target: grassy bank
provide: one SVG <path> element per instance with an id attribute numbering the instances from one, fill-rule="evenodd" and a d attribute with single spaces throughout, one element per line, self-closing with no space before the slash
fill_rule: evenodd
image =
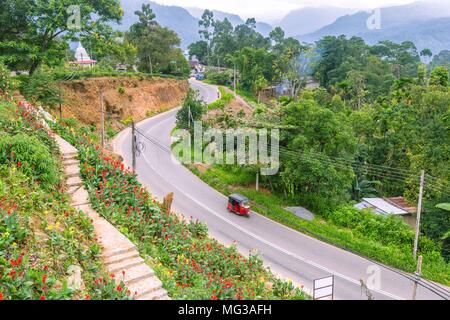
<path id="1" fill-rule="evenodd" d="M 219 85 L 219 90 L 221 94 L 221 98 L 212 103 L 208 105 L 208 110 L 222 109 L 234 99 L 234 95 L 233 94 L 226 91 L 224 87 L 220 86 Z"/>

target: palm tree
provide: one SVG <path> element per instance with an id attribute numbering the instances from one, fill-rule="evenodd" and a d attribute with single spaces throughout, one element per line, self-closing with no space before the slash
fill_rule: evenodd
<path id="1" fill-rule="evenodd" d="M 442 204 L 438 204 L 436 207 L 443 210 L 450 211 L 450 203 L 440 203 Z"/>
<path id="2" fill-rule="evenodd" d="M 365 197 L 376 197 L 378 193 L 378 189 L 376 187 L 382 186 L 380 181 L 368 180 L 365 178 L 359 178 L 361 179 L 356 178 L 353 184 L 352 189 L 352 196 L 354 200 L 359 200 Z"/>

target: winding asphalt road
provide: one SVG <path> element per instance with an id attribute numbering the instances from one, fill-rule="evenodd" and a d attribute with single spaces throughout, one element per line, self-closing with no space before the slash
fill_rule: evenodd
<path id="1" fill-rule="evenodd" d="M 239 252 L 246 254 L 251 250 L 257 249 L 262 256 L 265 264 L 282 277 L 290 279 L 297 284 L 303 284 L 309 292 L 312 288 L 313 280 L 331 275 L 335 275 L 335 299 L 368 299 L 361 291 L 360 278 L 369 283 L 376 278 L 379 270 L 380 286 L 370 288 L 375 299 L 411 299 L 413 284 L 409 279 L 385 267 L 379 266 L 368 260 L 330 245 L 281 225 L 263 216 L 253 212 L 248 219 L 231 214 L 226 210 L 227 198 L 206 184 L 175 160 L 170 151 L 171 141 L 170 135 L 175 125 L 176 109 L 141 122 L 137 126 L 139 131 L 158 142 L 158 145 L 140 137 L 146 148 L 137 159 L 137 173 L 139 180 L 152 194 L 161 199 L 170 192 L 174 192 L 174 209 L 188 217 L 190 216 L 208 224 L 209 234 L 227 246 L 237 240 Z M 130 166 L 132 162 L 131 151 L 131 129 L 125 129 L 114 140 L 114 150 L 123 157 L 126 165 Z M 199 91 L 204 100 L 209 103 L 218 98 L 218 88 L 194 80 L 190 80 L 191 87 Z M 440 299 L 440 297 L 419 285 L 416 299 Z"/>

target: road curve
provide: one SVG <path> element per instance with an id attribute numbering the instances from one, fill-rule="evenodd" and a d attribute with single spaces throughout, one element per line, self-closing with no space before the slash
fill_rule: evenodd
<path id="1" fill-rule="evenodd" d="M 375 299 L 411 299 L 413 284 L 410 280 L 387 268 L 375 265 L 371 261 L 325 243 L 281 225 L 261 215 L 253 212 L 248 219 L 231 214 L 226 210 L 227 198 L 206 184 L 175 160 L 170 152 L 171 140 L 170 134 L 175 125 L 176 109 L 140 122 L 137 126 L 139 131 L 159 142 L 155 144 L 144 138 L 140 138 L 145 145 L 145 149 L 137 160 L 137 173 L 139 181 L 156 197 L 161 199 L 170 192 L 174 193 L 174 209 L 187 217 L 191 216 L 208 224 L 209 234 L 227 246 L 237 240 L 239 252 L 245 254 L 254 249 L 258 250 L 267 266 L 282 277 L 290 279 L 295 283 L 304 285 L 307 290 L 312 290 L 312 280 L 331 275 L 335 275 L 335 299 L 368 299 L 361 293 L 360 278 L 370 283 L 374 270 L 379 272 L 380 286 L 371 290 Z M 131 130 L 128 128 L 120 133 L 113 141 L 115 152 L 122 156 L 126 165 L 131 165 Z M 204 100 L 209 103 L 218 98 L 218 88 L 190 79 L 191 87 L 199 91 Z M 416 299 L 441 299 L 429 290 L 419 286 Z"/>

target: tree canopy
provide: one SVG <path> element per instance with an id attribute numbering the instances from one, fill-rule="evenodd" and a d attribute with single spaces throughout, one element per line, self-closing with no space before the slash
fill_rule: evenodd
<path id="1" fill-rule="evenodd" d="M 0 55 L 3 61 L 12 69 L 21 69 L 28 68 L 30 73 L 34 73 L 42 62 L 51 65 L 59 63 L 64 59 L 67 48 L 67 43 L 61 39 L 73 39 L 88 35 L 92 38 L 107 38 L 113 30 L 108 23 L 112 21 L 119 22 L 123 14 L 119 0 L 102 0 L 98 1 L 88 0 L 56 0 L 51 2 L 40 0 L 24 0 L 19 2 L 12 0 L 3 0 L 0 5 Z"/>

